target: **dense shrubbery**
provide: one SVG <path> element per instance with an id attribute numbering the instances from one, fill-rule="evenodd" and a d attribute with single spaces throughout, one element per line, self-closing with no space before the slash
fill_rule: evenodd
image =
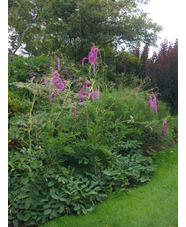
<path id="1" fill-rule="evenodd" d="M 149 91 L 142 91 L 142 84 L 132 88 L 121 88 L 116 90 L 113 85 L 104 83 L 104 78 L 98 78 L 99 74 L 92 75 L 92 67 L 95 62 L 96 58 L 89 59 L 92 65 L 85 64 L 85 69 L 74 67 L 73 63 L 63 60 L 57 65 L 58 71 L 51 67 L 52 77 L 48 71 L 48 65 L 45 69 L 46 74 L 41 74 L 40 81 L 28 78 L 24 79 L 24 72 L 17 82 L 11 84 L 11 91 L 9 95 L 9 139 L 11 145 L 9 151 L 9 221 L 16 226 L 18 221 L 28 225 L 44 223 L 49 220 L 64 214 L 85 214 L 93 210 L 95 205 L 106 198 L 110 192 L 114 191 L 118 188 L 124 190 L 137 184 L 149 181 L 155 168 L 152 158 L 144 156 L 141 148 L 145 144 L 164 144 L 176 136 L 176 129 L 175 120 L 169 116 L 169 112 L 163 103 L 157 99 L 158 114 L 149 107 Z M 162 141 L 162 125 L 166 120 L 168 125 Z M 25 99 L 20 101 L 20 90 L 25 91 Z M 15 147 L 11 144 L 15 137 L 18 140 Z M 15 72 L 9 73 L 11 82 Z M 34 61 L 34 59 L 25 59 L 21 61 Z M 11 135 L 13 129 L 15 136 Z"/>

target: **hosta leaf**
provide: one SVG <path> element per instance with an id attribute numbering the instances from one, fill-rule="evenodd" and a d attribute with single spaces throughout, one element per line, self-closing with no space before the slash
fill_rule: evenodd
<path id="1" fill-rule="evenodd" d="M 51 213 L 51 209 L 46 210 L 44 211 L 44 215 L 49 215 Z"/>
<path id="2" fill-rule="evenodd" d="M 28 209 L 30 206 L 31 202 L 30 198 L 27 198 L 25 202 L 25 209 Z"/>
<path id="3" fill-rule="evenodd" d="M 48 183 L 49 188 L 50 187 L 54 185 L 54 182 L 52 181 Z"/>
<path id="4" fill-rule="evenodd" d="M 23 221 L 27 221 L 31 216 L 32 215 L 27 213 L 23 218 Z"/>
<path id="5" fill-rule="evenodd" d="M 18 227 L 18 220 L 16 219 L 13 220 L 13 225 L 14 227 Z"/>
<path id="6" fill-rule="evenodd" d="M 22 182 L 25 186 L 29 181 L 29 178 L 27 177 L 28 178 L 24 178 L 23 177 Z"/>
<path id="7" fill-rule="evenodd" d="M 62 213 L 64 210 L 65 206 L 63 205 L 62 205 L 59 210 L 59 213 Z"/>
<path id="8" fill-rule="evenodd" d="M 17 216 L 18 219 L 22 221 L 23 219 L 23 215 L 20 213 L 18 213 Z"/>
<path id="9" fill-rule="evenodd" d="M 65 147 L 63 148 L 65 152 L 76 153 L 76 152 L 69 147 Z"/>
<path id="10" fill-rule="evenodd" d="M 82 208 L 82 212 L 85 214 L 87 214 L 87 210 L 84 208 Z"/>
<path id="11" fill-rule="evenodd" d="M 30 196 L 28 195 L 30 194 L 21 194 L 20 195 L 19 194 L 17 198 L 19 199 L 22 199 Z"/>
<path id="12" fill-rule="evenodd" d="M 42 207 L 47 208 L 48 208 L 52 205 L 49 204 L 47 204 Z"/>
<path id="13" fill-rule="evenodd" d="M 72 198 L 72 202 L 74 200 L 77 200 L 81 198 L 81 196 L 75 196 Z"/>

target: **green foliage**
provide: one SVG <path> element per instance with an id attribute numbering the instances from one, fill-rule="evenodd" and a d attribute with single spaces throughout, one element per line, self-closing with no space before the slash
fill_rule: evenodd
<path id="1" fill-rule="evenodd" d="M 23 148 L 18 152 L 13 152 L 9 154 L 9 219 L 10 222 L 17 220 L 23 221 L 26 226 L 33 224 L 45 223 L 47 221 L 65 214 L 71 214 L 75 213 L 80 214 L 86 214 L 94 209 L 94 205 L 108 197 L 106 196 L 117 187 L 125 188 L 140 183 L 150 180 L 150 176 L 155 167 L 148 165 L 152 162 L 151 158 L 146 158 L 139 154 L 128 155 L 124 157 L 113 153 L 111 156 L 107 157 L 107 165 L 98 165 L 99 159 L 97 156 L 91 157 L 91 154 L 81 152 L 81 160 L 77 155 L 68 157 L 69 162 L 68 167 L 65 167 L 66 158 L 61 155 L 57 165 L 56 160 L 54 167 L 48 167 L 44 164 L 47 159 L 47 153 L 43 149 L 33 150 Z M 72 165 L 73 160 L 78 160 L 79 164 Z M 94 169 L 92 161 L 95 160 Z"/>
<path id="2" fill-rule="evenodd" d="M 137 79 L 140 73 L 141 61 L 139 58 L 132 53 L 128 52 L 123 49 L 120 51 L 114 51 L 113 48 L 107 48 L 103 54 L 101 54 L 105 57 L 103 57 L 106 64 L 105 70 L 106 72 L 106 77 L 108 81 L 110 81 L 114 82 L 117 86 L 123 84 L 123 85 L 128 84 L 134 81 L 134 74 L 136 79 Z"/>
<path id="3" fill-rule="evenodd" d="M 9 78 L 9 82 L 20 81 L 25 82 L 29 80 L 34 76 L 38 79 L 43 76 L 49 74 L 50 70 L 49 65 L 53 65 L 54 64 L 54 60 L 50 57 L 45 56 L 43 55 L 36 57 L 30 57 L 30 58 L 19 56 L 11 56 L 10 54 L 9 59 L 8 66 Z"/>
<path id="4" fill-rule="evenodd" d="M 30 111 L 30 102 L 27 100 L 23 100 L 25 99 L 20 100 L 20 97 L 16 94 L 13 93 L 9 91 L 8 98 L 8 117 L 9 121 L 8 130 L 8 145 L 9 149 L 16 148 L 16 149 L 19 147 L 25 146 L 25 142 L 27 134 L 25 125 L 24 120 L 21 120 L 21 118 L 25 119 L 25 115 Z"/>
<path id="5" fill-rule="evenodd" d="M 96 204 L 107 198 L 110 193 L 119 189 L 123 190 L 145 182 L 149 181 L 155 168 L 151 157 L 145 157 L 142 152 L 141 146 L 151 141 L 160 144 L 162 125 L 163 121 L 168 119 L 168 124 L 165 136 L 165 142 L 172 138 L 172 126 L 176 130 L 176 126 L 174 121 L 169 125 L 168 111 L 163 103 L 158 100 L 158 114 L 150 110 L 149 103 L 149 92 L 141 91 L 142 85 L 135 88 L 122 88 L 116 91 L 112 85 L 106 84 L 103 78 L 99 78 L 99 73 L 93 76 L 90 69 L 89 74 L 84 72 L 76 79 L 76 75 L 81 73 L 79 66 L 75 67 L 72 63 L 62 59 L 60 74 L 64 75 L 65 81 L 65 88 L 60 93 L 58 87 L 54 86 L 50 72 L 43 76 L 48 79 L 48 87 L 43 80 L 35 81 L 9 83 L 15 93 L 10 92 L 10 133 L 10 138 L 15 138 L 21 140 L 18 146 L 9 148 L 9 223 L 23 222 L 27 226 L 34 224 L 41 224 L 65 214 L 85 214 L 92 211 Z M 28 101 L 17 101 L 21 94 L 20 90 L 31 93 L 32 101 L 27 95 Z M 90 80 L 85 93 L 83 90 L 81 102 L 78 100 L 80 91 L 86 80 Z M 98 86 L 100 86 L 100 93 L 98 98 L 94 97 L 94 92 L 98 92 Z M 86 91 L 91 93 L 92 97 L 87 98 Z M 152 126 L 156 126 L 151 135 L 150 131 Z M 73 113 L 76 104 L 76 117 Z M 54 95 L 51 99 L 51 91 Z M 74 71 L 73 75 L 68 73 Z"/>

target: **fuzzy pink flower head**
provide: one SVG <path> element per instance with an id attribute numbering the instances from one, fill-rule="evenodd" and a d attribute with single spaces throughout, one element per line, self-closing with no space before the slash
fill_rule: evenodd
<path id="1" fill-rule="evenodd" d="M 157 113 L 157 108 L 156 97 L 154 97 L 153 104 L 156 115 Z"/>
<path id="2" fill-rule="evenodd" d="M 51 72 L 52 77 L 54 72 L 53 71 L 53 67 L 50 67 L 51 71 Z"/>
<path id="3" fill-rule="evenodd" d="M 83 91 L 84 89 L 86 92 L 87 88 L 87 85 L 91 83 L 87 80 L 86 80 L 84 84 L 84 85 L 81 90 Z"/>
<path id="4" fill-rule="evenodd" d="M 162 141 L 164 138 L 164 134 L 167 127 L 167 121 L 164 121 L 163 123 L 162 136 Z"/>
<path id="5" fill-rule="evenodd" d="M 83 94 L 81 90 L 79 93 L 79 103 L 81 103 L 81 101 Z"/>
<path id="6" fill-rule="evenodd" d="M 95 62 L 97 58 L 98 49 L 94 46 L 96 45 L 93 45 L 92 49 L 91 47 L 91 50 L 88 55 L 88 60 L 89 62 L 93 67 L 93 72 L 95 75 Z M 87 58 L 85 56 L 82 60 L 82 67 L 84 67 L 84 62 Z"/>
<path id="7" fill-rule="evenodd" d="M 86 102 L 90 96 L 89 92 L 88 92 L 85 97 Z"/>
<path id="8" fill-rule="evenodd" d="M 96 99 L 97 99 L 97 91 L 94 91 L 93 98 Z"/>
<path id="9" fill-rule="evenodd" d="M 64 85 L 65 88 L 66 83 L 64 79 L 62 79 L 62 82 Z"/>
<path id="10" fill-rule="evenodd" d="M 84 69 L 84 61 L 88 58 L 84 57 L 82 60 L 82 66 Z"/>
<path id="11" fill-rule="evenodd" d="M 65 87 L 63 83 L 62 83 L 60 87 L 59 86 L 59 90 L 60 92 L 64 90 L 64 86 Z"/>
<path id="12" fill-rule="evenodd" d="M 60 79 L 60 75 L 56 69 L 54 73 L 55 75 L 57 80 Z"/>
<path id="13" fill-rule="evenodd" d="M 58 79 L 59 83 L 59 90 L 60 92 L 64 90 L 65 85 L 60 78 Z"/>
<path id="14" fill-rule="evenodd" d="M 52 99 L 54 94 L 55 93 L 51 92 L 50 97 L 50 104 L 52 104 Z"/>
<path id="15" fill-rule="evenodd" d="M 97 54 L 98 50 L 97 47 L 96 49 L 94 44 L 93 46 L 90 52 L 89 51 L 88 59 L 90 64 L 93 65 L 95 62 L 97 58 Z"/>

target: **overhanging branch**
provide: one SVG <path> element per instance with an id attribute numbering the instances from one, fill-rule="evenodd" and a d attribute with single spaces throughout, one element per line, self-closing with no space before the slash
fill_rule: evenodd
<path id="1" fill-rule="evenodd" d="M 32 25 L 30 25 L 23 31 L 21 39 L 18 46 L 13 53 L 14 55 L 20 47 L 22 43 L 25 33 Z"/>

